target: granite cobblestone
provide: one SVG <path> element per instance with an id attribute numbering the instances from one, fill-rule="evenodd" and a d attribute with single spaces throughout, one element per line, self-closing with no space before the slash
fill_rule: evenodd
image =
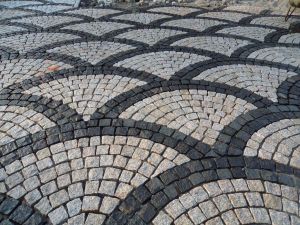
<path id="1" fill-rule="evenodd" d="M 299 204 L 300 123 L 299 34 L 287 32 L 291 22 L 285 22 L 283 17 L 253 6 L 233 6 L 212 10 L 202 8 L 182 6 L 153 6 L 134 12 L 112 7 L 96 8 L 76 8 L 77 0 L 0 1 L 1 14 L 0 23 L 0 224 L 53 224 L 57 225 L 118 224 L 158 225 L 162 224 L 189 225 L 193 224 L 210 225 L 261 224 L 295 225 L 300 223 Z M 300 19 L 294 16 L 291 21 Z"/>

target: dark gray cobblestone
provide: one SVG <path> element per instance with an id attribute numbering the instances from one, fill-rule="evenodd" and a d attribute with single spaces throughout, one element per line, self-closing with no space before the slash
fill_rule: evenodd
<path id="1" fill-rule="evenodd" d="M 10 197 L 9 197 L 2 194 L 0 196 L 0 216 L 1 224 L 33 224 L 37 225 L 48 224 L 46 217 L 42 216 L 39 212 L 23 203 Z"/>
<path id="2" fill-rule="evenodd" d="M 0 224 L 15 224 L 94 225 L 98 224 L 133 225 L 188 225 L 192 224 L 211 225 L 259 224 L 286 225 L 300 225 L 299 191 L 300 187 L 300 70 L 299 35 L 288 31 L 289 23 L 285 22 L 283 16 L 273 15 L 258 7 L 234 6 L 213 10 L 191 7 L 150 7 L 134 12 L 113 8 L 76 8 L 78 1 L 68 0 L 0 1 Z M 300 20 L 297 16 L 290 21 Z"/>

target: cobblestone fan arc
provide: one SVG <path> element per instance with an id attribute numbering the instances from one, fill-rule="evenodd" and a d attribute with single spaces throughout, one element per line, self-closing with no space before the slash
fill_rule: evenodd
<path id="1" fill-rule="evenodd" d="M 0 225 L 22 224 L 87 225 L 170 225 L 229 225 L 248 224 L 300 225 L 300 60 L 300 35 L 288 31 L 289 23 L 285 22 L 283 16 L 274 15 L 262 8 L 236 6 L 212 10 L 202 8 L 178 6 L 150 7 L 134 12 L 117 8 L 77 8 L 78 2 L 74 0 L 59 0 L 17 1 L 0 1 Z M 291 21 L 300 20 L 295 16 Z"/>

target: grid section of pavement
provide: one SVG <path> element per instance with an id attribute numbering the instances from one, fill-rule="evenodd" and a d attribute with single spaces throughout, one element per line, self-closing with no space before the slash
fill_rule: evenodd
<path id="1" fill-rule="evenodd" d="M 214 10 L 192 7 L 148 7 L 136 13 L 115 8 L 76 8 L 77 2 L 66 0 L 38 1 L 0 1 L 0 225 L 20 224 L 91 225 L 101 224 L 118 225 L 170 225 L 228 225 L 245 224 L 300 225 L 300 219 L 300 46 L 300 33 L 290 33 L 282 15 L 277 15 L 258 7 L 237 6 Z"/>

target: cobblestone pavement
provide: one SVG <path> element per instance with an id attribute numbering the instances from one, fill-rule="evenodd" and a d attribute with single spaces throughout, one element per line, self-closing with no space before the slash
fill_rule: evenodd
<path id="1" fill-rule="evenodd" d="M 155 225 L 186 225 L 195 224 L 208 225 L 265 224 L 280 225 L 300 225 L 300 33 L 290 33 L 282 15 L 277 15 L 257 7 L 235 6 L 211 11 L 202 8 L 182 7 L 151 7 L 136 13 L 114 8 L 74 8 L 75 2 L 64 0 L 49 1 L 1 1 L 0 28 L 0 213 L 1 225 L 21 224 L 128 225 L 150 224 Z"/>

